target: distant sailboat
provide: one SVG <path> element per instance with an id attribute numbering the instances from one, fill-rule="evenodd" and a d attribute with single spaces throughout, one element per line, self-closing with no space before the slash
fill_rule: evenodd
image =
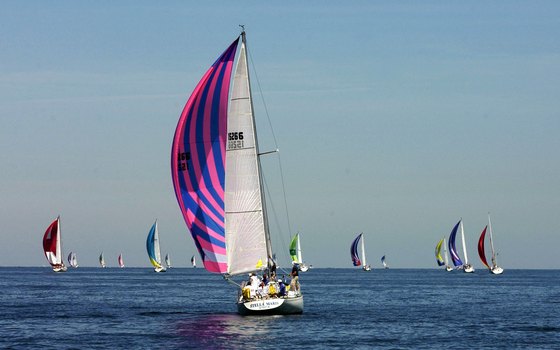
<path id="1" fill-rule="evenodd" d="M 451 271 L 454 269 L 449 265 L 448 260 L 448 255 L 446 245 L 445 237 L 440 240 L 436 246 L 435 251 L 436 260 L 439 267 L 440 266 L 444 266 L 446 267 L 446 271 Z M 441 251 L 442 247 L 443 247 L 444 253 L 443 257 L 442 258 Z"/>
<path id="2" fill-rule="evenodd" d="M 480 236 L 478 244 L 478 250 L 479 256 L 482 262 L 489 270 L 493 274 L 499 275 L 503 273 L 503 269 L 497 265 L 497 261 L 496 257 L 497 255 L 494 248 L 493 241 L 492 230 L 490 218 L 490 214 L 488 214 L 488 224 L 483 230 Z M 492 267 L 488 264 L 485 253 L 485 246 L 484 244 L 487 231 L 488 230 L 490 239 L 491 251 L 492 255 L 491 256 Z"/>
<path id="3" fill-rule="evenodd" d="M 193 255 L 191 259 L 191 263 L 193 268 L 196 268 L 196 259 L 194 255 Z"/>
<path id="4" fill-rule="evenodd" d="M 303 262 L 300 242 L 300 238 L 299 233 L 297 233 L 292 240 L 290 246 L 290 253 L 292 260 L 292 264 L 297 266 L 298 270 L 304 272 L 308 271 L 309 267 L 305 264 Z"/>
<path id="5" fill-rule="evenodd" d="M 69 252 L 68 259 L 69 264 L 72 268 L 76 268 L 80 265 L 78 265 L 76 253 L 72 252 L 70 254 Z"/>
<path id="6" fill-rule="evenodd" d="M 384 268 L 387 269 L 389 268 L 387 263 L 386 262 L 386 257 L 384 254 L 381 258 L 381 262 Z"/>
<path id="7" fill-rule="evenodd" d="M 106 265 L 103 252 L 102 252 L 99 257 L 99 263 L 101 267 L 102 268 L 106 268 Z"/>
<path id="8" fill-rule="evenodd" d="M 122 252 L 120 255 L 119 253 L 118 260 L 118 264 L 120 268 L 124 268 L 125 267 L 122 256 Z"/>
<path id="9" fill-rule="evenodd" d="M 454 227 L 450 235 L 448 245 L 449 243 L 449 247 L 450 253 L 454 266 L 462 270 L 467 273 L 471 273 L 474 272 L 474 268 L 468 261 L 463 225 L 461 219 Z M 461 260 L 457 251 L 455 242 L 457 233 L 459 228 L 460 228 L 463 250 L 463 254 L 465 259 L 465 263 Z"/>
<path id="10" fill-rule="evenodd" d="M 172 268 L 171 260 L 170 259 L 169 254 L 166 254 L 165 258 L 165 262 L 167 267 L 167 269 Z"/>
<path id="11" fill-rule="evenodd" d="M 47 260 L 51 266 L 54 272 L 64 272 L 68 269 L 64 264 L 62 250 L 62 244 L 60 228 L 60 217 L 57 217 L 49 226 L 44 234 L 43 239 L 43 249 Z"/>
<path id="12" fill-rule="evenodd" d="M 162 263 L 160 250 L 159 235 L 157 221 L 157 219 L 148 233 L 146 245 L 148 254 L 150 261 L 154 268 L 154 272 L 165 272 L 166 270 Z"/>
<path id="13" fill-rule="evenodd" d="M 273 251 L 269 228 L 260 158 L 252 99 L 246 49 L 246 36 L 244 30 L 204 74 L 188 100 L 178 122 L 173 141 L 171 163 L 173 184 L 180 209 L 206 269 L 210 272 L 222 274 L 227 281 L 239 287 L 238 310 L 239 314 L 294 314 L 303 312 L 303 297 L 297 283 L 284 298 L 272 296 L 264 302 L 242 294 L 244 281 L 236 282 L 233 277 L 243 278 L 249 273 L 265 271 L 270 275 L 277 267 L 272 259 Z"/>
<path id="14" fill-rule="evenodd" d="M 366 263 L 365 246 L 365 245 L 363 237 L 363 233 L 360 233 L 354 240 L 351 245 L 351 255 L 352 261 L 354 266 L 362 266 L 363 271 L 369 271 L 371 270 L 371 266 Z M 364 261 L 360 260 L 360 258 L 358 252 L 358 246 L 361 242 L 361 254 Z"/>

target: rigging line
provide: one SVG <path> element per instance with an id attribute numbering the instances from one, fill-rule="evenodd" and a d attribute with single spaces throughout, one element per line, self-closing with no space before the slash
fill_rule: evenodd
<path id="1" fill-rule="evenodd" d="M 269 204 L 273 214 L 275 224 L 280 234 L 278 235 L 281 241 L 281 246 L 284 247 L 280 250 L 284 253 L 288 252 L 287 251 L 287 246 L 285 241 L 284 240 L 284 236 L 283 231 L 278 218 L 278 215 L 275 208 L 269 188 L 265 176 L 263 176 L 263 184 L 267 194 L 267 198 L 268 198 L 270 202 Z"/>
<path id="2" fill-rule="evenodd" d="M 246 50 L 248 54 L 254 74 L 257 85 L 261 98 L 267 118 L 274 142 L 274 146 L 278 151 L 278 144 L 276 136 L 272 124 L 266 103 L 264 97 L 258 76 L 252 56 L 250 50 L 246 46 Z M 291 236 L 292 229 L 289 214 L 287 202 L 287 198 L 284 178 L 280 152 L 276 152 L 278 153 L 278 161 L 280 172 L 283 196 L 286 215 L 288 226 L 289 233 Z"/>

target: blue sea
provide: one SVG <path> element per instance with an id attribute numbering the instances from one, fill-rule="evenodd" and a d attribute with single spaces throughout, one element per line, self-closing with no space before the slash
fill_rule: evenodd
<path id="1" fill-rule="evenodd" d="M 303 315 L 244 317 L 237 315 L 235 304 L 236 290 L 221 278 L 202 269 L 183 268 L 157 274 L 148 268 L 80 268 L 57 274 L 46 268 L 0 268 L 0 348 L 13 349 L 443 349 L 560 349 L 560 270 L 507 270 L 499 277 L 480 270 L 473 274 L 424 269 L 402 269 L 374 270 L 368 273 L 351 269 L 311 269 L 299 277 L 305 297 L 305 309 Z"/>

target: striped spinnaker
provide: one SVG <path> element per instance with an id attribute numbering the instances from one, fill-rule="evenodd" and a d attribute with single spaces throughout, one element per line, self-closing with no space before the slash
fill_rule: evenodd
<path id="1" fill-rule="evenodd" d="M 227 262 L 225 236 L 225 210 L 224 201 L 225 179 L 225 154 L 227 139 L 227 127 L 228 97 L 233 63 L 239 38 L 233 42 L 206 72 L 190 96 L 180 117 L 175 133 L 172 147 L 171 164 L 172 177 L 176 196 L 185 221 L 204 263 L 205 268 L 210 272 L 223 273 L 227 272 Z"/>

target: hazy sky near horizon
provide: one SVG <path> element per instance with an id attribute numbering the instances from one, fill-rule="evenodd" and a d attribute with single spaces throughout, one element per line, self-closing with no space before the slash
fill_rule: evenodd
<path id="1" fill-rule="evenodd" d="M 280 151 L 285 180 L 291 230 L 283 228 L 282 239 L 275 238 L 275 250 L 285 258 L 290 233 L 301 232 L 305 260 L 317 267 L 351 267 L 349 251 L 352 238 L 364 231 L 368 261 L 379 267 L 383 253 L 392 267 L 435 268 L 434 246 L 463 217 L 470 261 L 481 270 L 476 245 L 490 210 L 500 263 L 505 268 L 558 268 L 560 189 L 560 38 L 560 3 L 554 1 L 474 2 L 413 1 L 285 2 L 278 6 L 252 0 L 238 5 L 225 1 L 159 1 L 3 1 L 0 5 L 0 209 L 0 265 L 47 265 L 41 246 L 42 235 L 51 221 L 61 214 L 64 252 L 76 251 L 81 266 L 95 266 L 101 250 L 112 267 L 121 251 L 128 266 L 149 266 L 144 243 L 150 227 L 158 218 L 163 253 L 169 252 L 176 266 L 187 266 L 196 249 L 180 213 L 172 187 L 170 171 L 170 147 L 180 111 L 204 72 L 239 33 L 238 23 L 246 26 L 249 49 L 256 71 L 253 88 L 261 87 Z M 262 150 L 276 148 L 267 130 L 268 120 L 257 90 L 255 106 Z M 272 183 L 277 179 L 277 158 L 271 156 L 262 162 Z M 283 203 L 273 206 L 283 223 Z M 279 230 L 273 217 L 273 235 Z"/>

